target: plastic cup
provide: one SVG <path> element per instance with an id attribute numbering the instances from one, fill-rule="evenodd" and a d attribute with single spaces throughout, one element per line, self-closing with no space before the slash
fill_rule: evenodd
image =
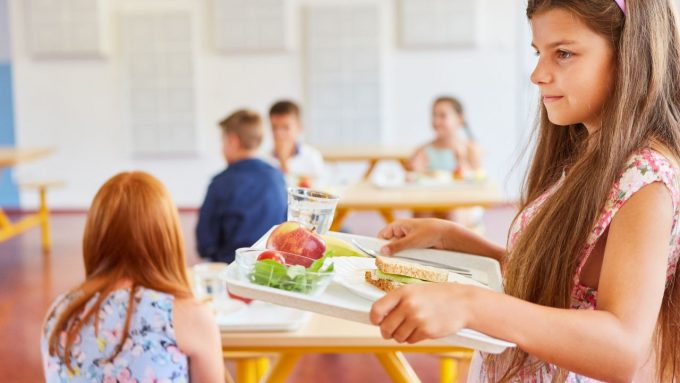
<path id="1" fill-rule="evenodd" d="M 339 197 L 325 192 L 304 188 L 288 188 L 288 212 L 287 217 L 288 221 L 294 221 L 299 222 L 308 227 L 313 228 L 316 233 L 321 234 L 325 234 L 330 228 Z"/>
<path id="2" fill-rule="evenodd" d="M 200 299 L 217 300 L 227 299 L 227 291 L 226 284 L 219 277 L 220 273 L 227 268 L 228 264 L 217 262 L 211 262 L 207 263 L 203 263 L 193 266 L 192 271 L 193 271 L 194 283 L 193 287 L 196 298 Z"/>

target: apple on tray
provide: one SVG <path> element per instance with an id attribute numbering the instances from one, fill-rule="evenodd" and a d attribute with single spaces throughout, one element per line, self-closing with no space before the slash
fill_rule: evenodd
<path id="1" fill-rule="evenodd" d="M 286 261 L 285 257 L 276 251 L 269 250 L 263 252 L 257 257 L 257 261 L 259 261 L 267 259 L 271 259 L 276 262 L 285 265 Z"/>
<path id="2" fill-rule="evenodd" d="M 298 222 L 291 221 L 287 221 L 282 223 L 272 232 L 267 241 L 266 247 L 269 249 L 278 250 L 284 252 L 300 255 L 314 259 L 318 259 L 322 257 L 326 249 L 325 241 L 318 235 Z"/>

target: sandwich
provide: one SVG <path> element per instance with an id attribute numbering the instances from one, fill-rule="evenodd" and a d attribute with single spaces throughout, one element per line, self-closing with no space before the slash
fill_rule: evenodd
<path id="1" fill-rule="evenodd" d="M 373 270 L 367 270 L 365 273 L 365 280 L 370 284 L 386 292 L 391 291 L 403 285 L 421 283 L 447 282 L 449 277 L 449 272 L 446 270 L 424 265 L 395 258 L 378 256 L 375 261 L 377 269 Z"/>

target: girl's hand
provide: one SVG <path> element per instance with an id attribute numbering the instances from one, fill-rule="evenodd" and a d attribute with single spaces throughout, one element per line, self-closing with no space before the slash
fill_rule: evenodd
<path id="1" fill-rule="evenodd" d="M 422 172 L 426 171 L 429 165 L 429 160 L 425 152 L 422 148 L 417 150 L 415 154 L 409 159 L 408 164 L 408 170 L 416 172 Z"/>
<path id="2" fill-rule="evenodd" d="M 449 223 L 441 219 L 427 218 L 422 219 L 408 219 L 398 220 L 388 225 L 378 233 L 378 237 L 384 239 L 393 240 L 381 248 L 381 252 L 386 255 L 391 255 L 408 248 L 436 248 L 443 249 L 443 244 L 442 237 Z"/>
<path id="3" fill-rule="evenodd" d="M 370 313 L 370 319 L 373 324 L 380 326 L 381 333 L 384 339 L 393 339 L 400 343 L 413 343 L 428 339 L 439 338 L 454 334 L 468 325 L 471 316 L 470 297 L 471 287 L 453 283 L 433 283 L 425 284 L 407 285 L 396 289 L 374 303 Z"/>
<path id="4" fill-rule="evenodd" d="M 411 248 L 433 248 L 468 253 L 492 258 L 497 260 L 503 264 L 506 252 L 505 248 L 494 244 L 459 224 L 446 220 L 431 218 L 423 218 L 419 219 L 408 219 L 398 220 L 388 225 L 378 233 L 378 238 L 392 240 L 380 249 L 381 253 L 388 255 L 392 255 L 400 251 Z"/>

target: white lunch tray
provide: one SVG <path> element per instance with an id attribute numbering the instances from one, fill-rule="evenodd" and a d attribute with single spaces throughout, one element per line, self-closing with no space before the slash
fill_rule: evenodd
<path id="1" fill-rule="evenodd" d="M 232 262 L 224 275 L 229 290 L 234 294 L 283 306 L 299 309 L 367 324 L 371 324 L 369 318 L 369 313 L 373 302 L 351 292 L 336 282 L 332 282 L 322 294 L 314 296 L 258 285 L 240 278 L 237 264 Z M 467 267 L 486 274 L 489 287 L 497 291 L 502 291 L 502 280 L 498 262 L 492 259 L 460 253 L 428 249 L 410 250 L 399 253 L 405 256 L 430 260 L 455 266 Z M 509 347 L 515 347 L 515 344 L 488 336 L 473 330 L 463 329 L 456 334 L 439 340 L 454 345 L 471 348 L 490 353 L 500 353 Z M 377 249 L 386 241 L 374 238 L 342 233 L 329 232 L 329 234 L 347 241 L 353 239 L 370 248 Z M 252 247 L 257 248 L 264 248 L 269 232 Z"/>
<path id="2" fill-rule="evenodd" d="M 222 332 L 292 332 L 298 330 L 307 323 L 311 316 L 310 312 L 299 310 L 259 301 L 254 301 L 242 309 L 235 313 L 227 315 L 217 315 L 216 320 L 219 327 Z"/>

